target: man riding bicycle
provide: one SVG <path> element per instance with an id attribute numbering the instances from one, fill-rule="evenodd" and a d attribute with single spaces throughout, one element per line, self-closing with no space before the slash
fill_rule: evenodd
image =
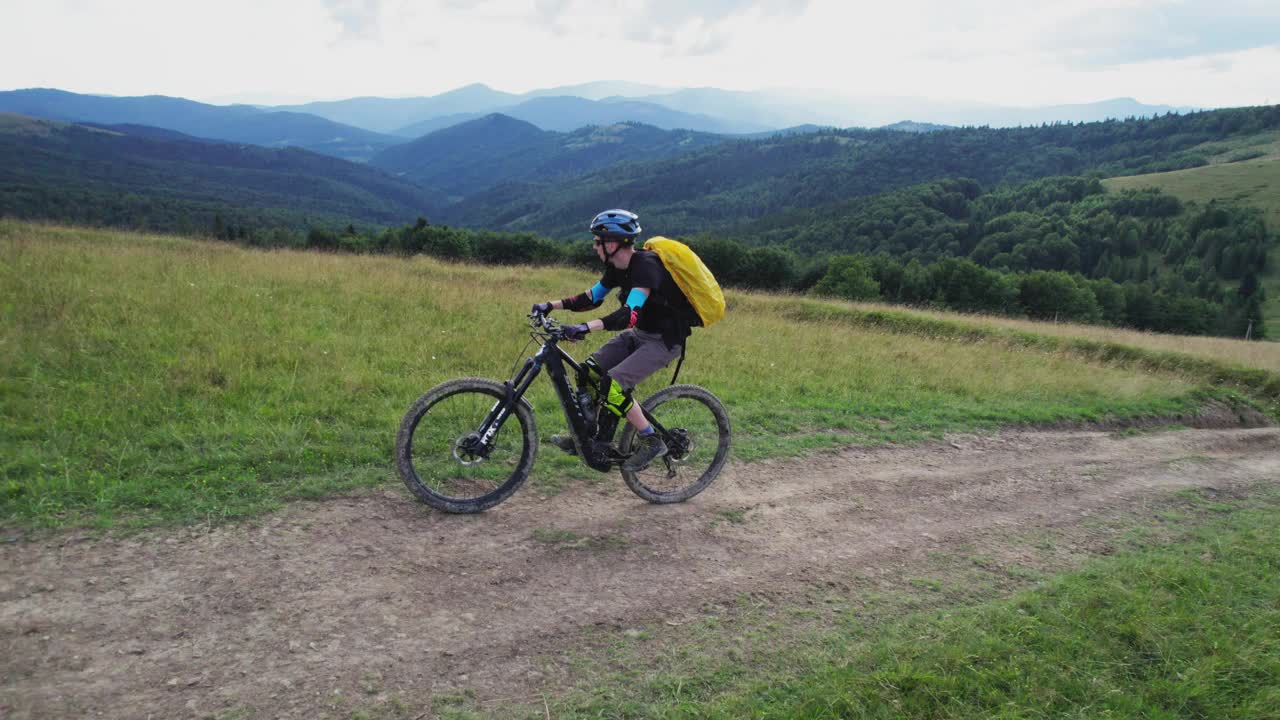
<path id="1" fill-rule="evenodd" d="M 614 209 L 599 213 L 589 225 L 597 255 L 606 266 L 602 278 L 586 292 L 560 300 L 538 303 L 532 306 L 533 313 L 546 314 L 557 308 L 580 312 L 599 308 L 611 289 L 618 288 L 621 307 L 605 317 L 562 328 L 566 339 L 577 341 L 593 330 L 622 331 L 593 354 L 583 365 L 601 376 L 599 397 L 605 411 L 626 419 L 639 433 L 642 439 L 639 449 L 622 464 L 626 470 L 639 471 L 668 452 L 667 446 L 645 417 L 642 408 L 631 396 L 638 384 L 679 356 L 690 333 L 690 322 L 695 310 L 655 252 L 635 248 L 634 243 L 641 231 L 637 215 L 626 210 Z M 556 435 L 550 441 L 571 455 L 576 453 L 573 437 Z"/>

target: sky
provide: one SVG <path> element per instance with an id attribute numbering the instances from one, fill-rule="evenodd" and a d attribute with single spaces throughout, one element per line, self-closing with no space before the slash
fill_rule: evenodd
<path id="1" fill-rule="evenodd" d="M 39 86 L 112 95 L 164 94 L 206 101 L 279 104 L 361 96 L 403 97 L 432 95 L 475 82 L 512 93 L 603 80 L 628 81 L 673 88 L 710 86 L 733 90 L 795 88 L 851 97 L 897 96 L 1027 107 L 1131 97 L 1148 104 L 1217 107 L 1280 103 L 1280 0 L 878 0 L 375 0 L 4 0 L 0 5 L 0 91 Z"/>

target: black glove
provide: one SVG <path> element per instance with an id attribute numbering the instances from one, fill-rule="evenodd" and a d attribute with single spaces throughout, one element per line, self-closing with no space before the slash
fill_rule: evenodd
<path id="1" fill-rule="evenodd" d="M 544 302 L 542 303 L 536 303 L 532 305 L 531 314 L 536 315 L 548 315 L 553 309 L 552 302 Z"/>
<path id="2" fill-rule="evenodd" d="M 575 325 L 566 325 L 561 328 L 563 337 L 568 340 L 576 342 L 583 339 L 590 331 L 588 325 L 584 324 L 579 324 Z"/>

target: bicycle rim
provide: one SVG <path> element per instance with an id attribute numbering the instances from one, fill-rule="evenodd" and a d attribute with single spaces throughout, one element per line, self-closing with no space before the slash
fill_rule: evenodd
<path id="1" fill-rule="evenodd" d="M 478 433 L 485 419 L 501 397 L 501 390 L 472 382 L 457 382 L 452 388 L 447 384 L 425 395 L 406 416 L 400 444 L 401 476 L 419 498 L 433 506 L 449 512 L 477 512 L 496 504 L 511 494 L 527 476 L 533 457 L 528 437 L 536 436 L 529 413 L 520 405 L 491 439 L 484 453 L 470 452 L 479 441 Z"/>
<path id="2" fill-rule="evenodd" d="M 660 503 L 681 502 L 704 490 L 719 473 L 727 459 L 731 433 L 727 414 L 718 399 L 708 391 L 694 386 L 678 385 L 666 388 L 645 401 L 643 405 L 674 438 L 668 440 L 668 455 L 637 471 L 622 470 L 623 478 L 634 493 L 650 502 Z M 632 452 L 639 444 L 639 435 L 628 425 L 619 445 L 623 454 Z"/>

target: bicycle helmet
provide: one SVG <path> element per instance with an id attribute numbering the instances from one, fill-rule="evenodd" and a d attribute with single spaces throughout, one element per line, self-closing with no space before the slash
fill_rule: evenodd
<path id="1" fill-rule="evenodd" d="M 594 217 L 589 226 L 590 230 L 595 236 L 619 241 L 628 244 L 640 235 L 642 229 L 638 222 L 638 215 L 623 209 L 612 209 L 601 212 Z"/>

